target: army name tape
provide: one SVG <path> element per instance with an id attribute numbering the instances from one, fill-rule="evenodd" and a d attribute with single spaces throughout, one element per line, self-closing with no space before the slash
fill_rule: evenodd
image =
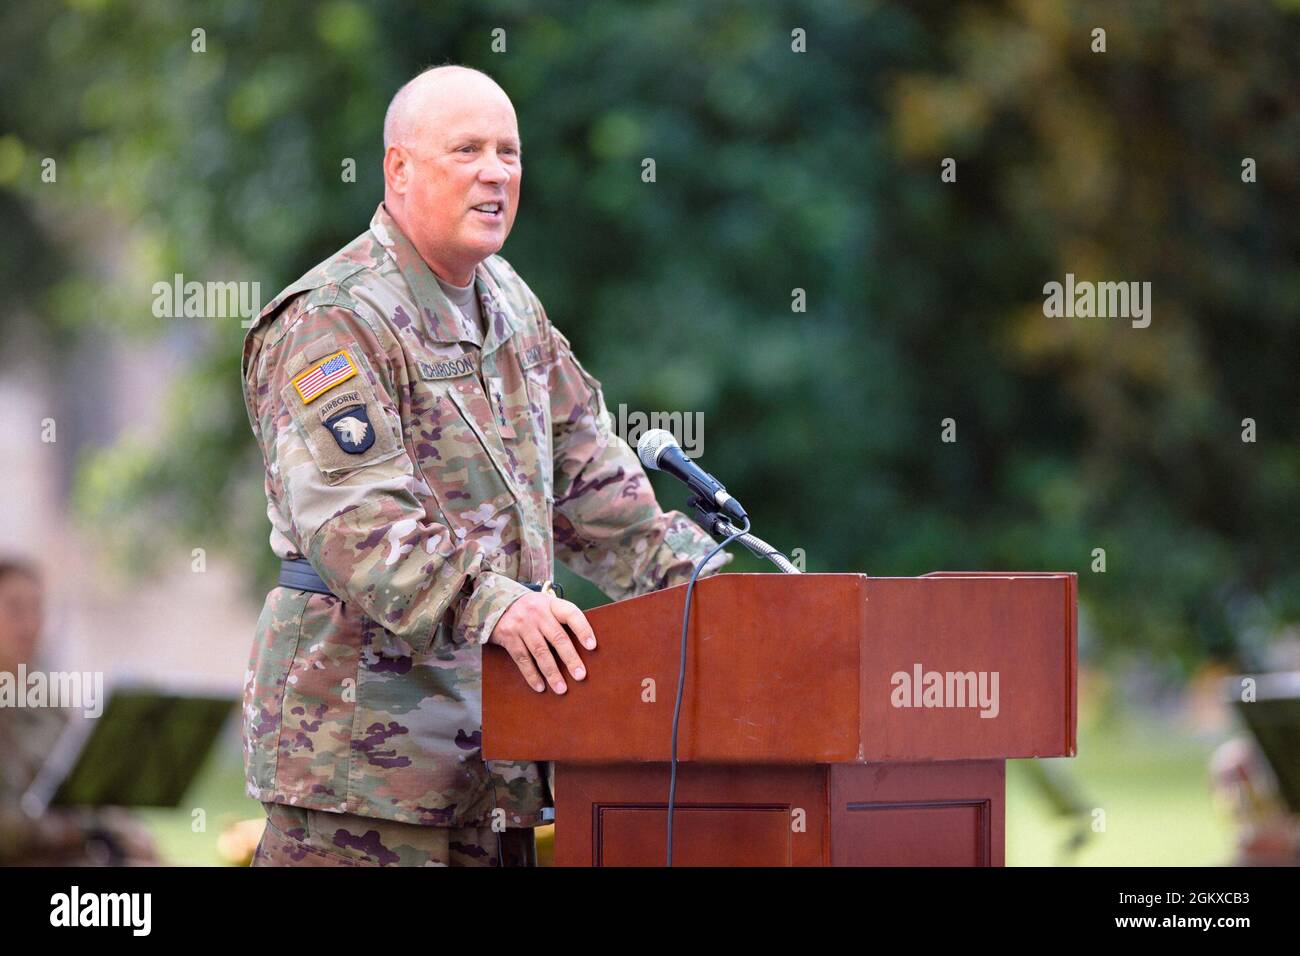
<path id="1" fill-rule="evenodd" d="M 522 368 L 529 369 L 541 363 L 546 356 L 542 344 L 537 344 L 529 347 L 524 350 L 521 359 Z"/>

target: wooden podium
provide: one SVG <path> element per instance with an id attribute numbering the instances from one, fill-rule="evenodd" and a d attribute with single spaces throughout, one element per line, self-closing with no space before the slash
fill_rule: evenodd
<path id="1" fill-rule="evenodd" d="M 857 574 L 722 574 L 696 583 L 679 738 L 679 768 L 674 823 L 675 865 L 1002 865 L 1004 861 L 1004 766 L 1007 758 L 1074 756 L 1076 748 L 1076 574 L 940 572 L 916 578 L 875 578 Z M 555 761 L 557 866 L 664 865 L 672 715 L 677 683 L 685 585 L 593 609 L 587 615 L 599 641 L 596 651 L 579 650 L 589 671 L 582 683 L 566 677 L 567 694 L 532 692 L 505 651 L 492 645 L 484 651 L 483 751 L 488 759 Z"/>

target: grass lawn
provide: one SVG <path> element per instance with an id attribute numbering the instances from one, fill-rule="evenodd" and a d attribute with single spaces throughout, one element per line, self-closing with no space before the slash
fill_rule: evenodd
<path id="1" fill-rule="evenodd" d="M 1036 788 L 1034 776 L 1026 761 L 1009 761 L 1007 776 L 1007 865 L 1208 865 L 1225 863 L 1231 855 L 1231 831 L 1226 816 L 1212 808 L 1206 767 L 1213 743 L 1196 740 L 1188 733 L 1150 719 L 1128 716 L 1080 729 L 1078 758 L 1043 762 L 1054 765 L 1049 772 L 1063 776 L 1086 811 L 1081 819 L 1087 835 L 1082 849 L 1072 857 L 1062 856 L 1061 849 L 1078 824 L 1053 814 L 1050 801 Z M 221 864 L 216 838 L 233 820 L 262 817 L 261 806 L 244 795 L 240 756 L 233 737 L 226 736 L 196 784 L 184 809 L 141 813 L 158 841 L 160 853 L 171 863 L 190 865 Z M 1091 830 L 1092 808 L 1104 810 L 1104 833 Z M 202 829 L 195 811 L 203 810 Z"/>
<path id="2" fill-rule="evenodd" d="M 160 856 L 170 864 L 207 866 L 224 864 L 217 850 L 217 839 L 226 827 L 237 820 L 264 817 L 261 805 L 245 795 L 242 761 L 237 742 L 232 745 L 228 737 L 223 737 L 222 746 L 213 753 L 181 809 L 141 811 L 139 816 L 154 835 Z"/>
<path id="3" fill-rule="evenodd" d="M 1080 829 L 1078 823 L 1053 815 L 1050 802 L 1035 788 L 1033 776 L 1025 761 L 1008 761 L 1007 779 L 1006 863 L 1012 866 L 1073 864 L 1101 866 L 1170 866 L 1227 864 L 1231 856 L 1233 835 L 1228 817 L 1211 804 L 1207 762 L 1216 743 L 1200 740 L 1174 726 L 1142 717 L 1124 716 L 1080 730 L 1078 757 L 1047 761 L 1053 773 L 1063 773 L 1087 811 L 1081 819 L 1087 838 L 1073 858 L 1060 853 L 1070 834 Z M 1104 811 L 1104 832 L 1092 831 L 1093 808 Z"/>

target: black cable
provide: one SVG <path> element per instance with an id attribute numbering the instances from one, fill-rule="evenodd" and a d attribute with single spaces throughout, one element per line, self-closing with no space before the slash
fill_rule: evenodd
<path id="1" fill-rule="evenodd" d="M 744 526 L 718 544 L 696 564 L 688 585 L 685 600 L 681 640 L 679 675 L 672 725 L 670 788 L 667 809 L 667 867 L 673 866 L 674 813 L 678 757 L 678 734 L 686 671 L 688 627 L 694 587 L 700 572 L 713 556 L 750 529 L 750 520 L 746 517 Z"/>

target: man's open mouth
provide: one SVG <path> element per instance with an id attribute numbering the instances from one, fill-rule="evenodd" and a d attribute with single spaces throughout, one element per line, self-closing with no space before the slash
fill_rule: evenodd
<path id="1" fill-rule="evenodd" d="M 503 205 L 498 202 L 488 202 L 472 206 L 472 210 L 480 213 L 494 219 L 500 219 L 503 214 Z"/>

